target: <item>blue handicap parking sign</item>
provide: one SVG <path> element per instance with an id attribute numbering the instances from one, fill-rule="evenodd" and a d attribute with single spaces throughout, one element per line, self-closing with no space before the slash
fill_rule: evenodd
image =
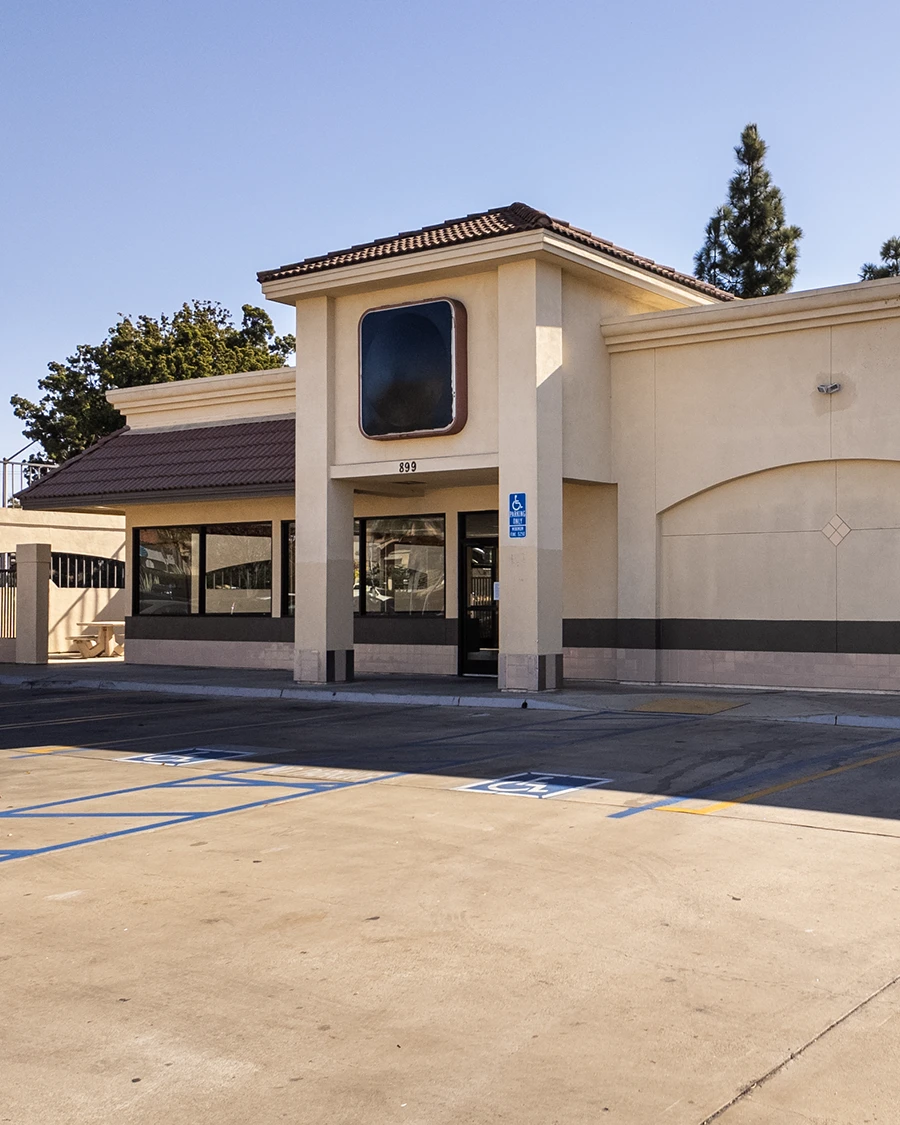
<path id="1" fill-rule="evenodd" d="M 522 538 L 526 537 L 527 524 L 526 493 L 510 493 L 509 498 L 509 538 Z"/>
<path id="2" fill-rule="evenodd" d="M 589 788 L 610 783 L 613 779 L 605 778 L 565 775 L 529 771 L 490 781 L 483 781 L 459 787 L 464 790 L 495 793 L 541 799 L 551 798 L 580 789 Z"/>

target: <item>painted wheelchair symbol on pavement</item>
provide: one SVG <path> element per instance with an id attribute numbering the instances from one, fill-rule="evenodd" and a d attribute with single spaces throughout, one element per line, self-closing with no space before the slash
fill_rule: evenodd
<path id="1" fill-rule="evenodd" d="M 538 799 L 557 797 L 573 791 L 608 784 L 614 779 L 566 775 L 528 771 L 521 773 L 490 781 L 483 781 L 456 788 L 462 790 L 494 793 Z"/>

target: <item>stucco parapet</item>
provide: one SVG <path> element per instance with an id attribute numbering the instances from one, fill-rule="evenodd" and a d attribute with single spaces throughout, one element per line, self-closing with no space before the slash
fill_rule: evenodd
<path id="1" fill-rule="evenodd" d="M 160 428 L 164 426 L 197 425 L 191 418 L 208 410 L 215 411 L 215 418 L 209 420 L 211 424 L 221 423 L 228 415 L 237 420 L 246 420 L 248 406 L 253 408 L 253 417 L 264 411 L 267 417 L 293 415 L 296 407 L 296 371 L 292 366 L 274 369 L 239 373 L 137 387 L 116 389 L 107 392 L 107 400 L 127 418 L 132 428 Z"/>
<path id="2" fill-rule="evenodd" d="M 900 279 L 890 278 L 737 302 L 708 305 L 700 308 L 644 313 L 605 322 L 601 327 L 609 352 L 617 353 L 696 343 L 711 340 L 723 340 L 900 317 Z"/>

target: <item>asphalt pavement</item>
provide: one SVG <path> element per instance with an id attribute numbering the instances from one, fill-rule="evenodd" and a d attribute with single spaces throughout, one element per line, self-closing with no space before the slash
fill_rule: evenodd
<path id="1" fill-rule="evenodd" d="M 396 703 L 396 683 L 374 703 L 176 691 L 92 687 L 86 671 L 78 687 L 52 680 L 0 687 L 0 1123 L 191 1122 L 494 1123 L 673 1122 L 679 1125 L 895 1122 L 900 1086 L 900 957 L 896 940 L 900 903 L 900 730 L 890 727 L 896 699 L 649 689 L 565 694 L 566 709 Z M 881 726 L 826 721 L 826 715 L 885 720 Z M 186 688 L 228 686 L 213 676 Z"/>

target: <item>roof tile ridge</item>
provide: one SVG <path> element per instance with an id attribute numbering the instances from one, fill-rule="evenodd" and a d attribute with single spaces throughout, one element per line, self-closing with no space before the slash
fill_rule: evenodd
<path id="1" fill-rule="evenodd" d="M 421 227 L 375 238 L 371 240 L 302 259 L 273 268 L 256 272 L 260 282 L 273 275 L 302 266 L 309 266 L 332 258 L 341 257 L 364 250 L 374 250 L 402 239 L 412 238 L 465 223 L 473 223 L 494 215 L 506 215 L 513 214 L 516 225 L 521 227 L 524 221 L 529 227 L 538 226 L 549 226 L 551 221 L 548 215 L 521 203 L 492 208 Z"/>
<path id="2" fill-rule="evenodd" d="M 528 229 L 544 228 L 548 229 L 552 228 L 553 224 L 562 221 L 553 219 L 550 215 L 523 202 L 517 200 L 506 207 L 496 209 L 502 213 L 511 214 L 519 224 Z"/>
<path id="3" fill-rule="evenodd" d="M 68 458 L 43 475 L 26 488 L 16 493 L 15 497 L 27 494 L 44 482 L 54 477 L 61 470 L 70 466 L 88 456 L 113 439 L 132 429 L 126 424 L 115 431 L 102 437 L 96 442 L 78 454 Z"/>
<path id="4" fill-rule="evenodd" d="M 698 290 L 718 297 L 724 300 L 733 300 L 738 299 L 734 295 L 711 284 L 677 269 L 614 243 L 610 240 L 602 238 L 585 229 L 575 227 L 561 220 L 553 219 L 551 228 L 562 235 L 585 241 L 613 255 L 620 255 L 629 259 L 632 263 L 648 268 L 653 272 L 670 274 L 681 283 L 685 283 Z"/>

